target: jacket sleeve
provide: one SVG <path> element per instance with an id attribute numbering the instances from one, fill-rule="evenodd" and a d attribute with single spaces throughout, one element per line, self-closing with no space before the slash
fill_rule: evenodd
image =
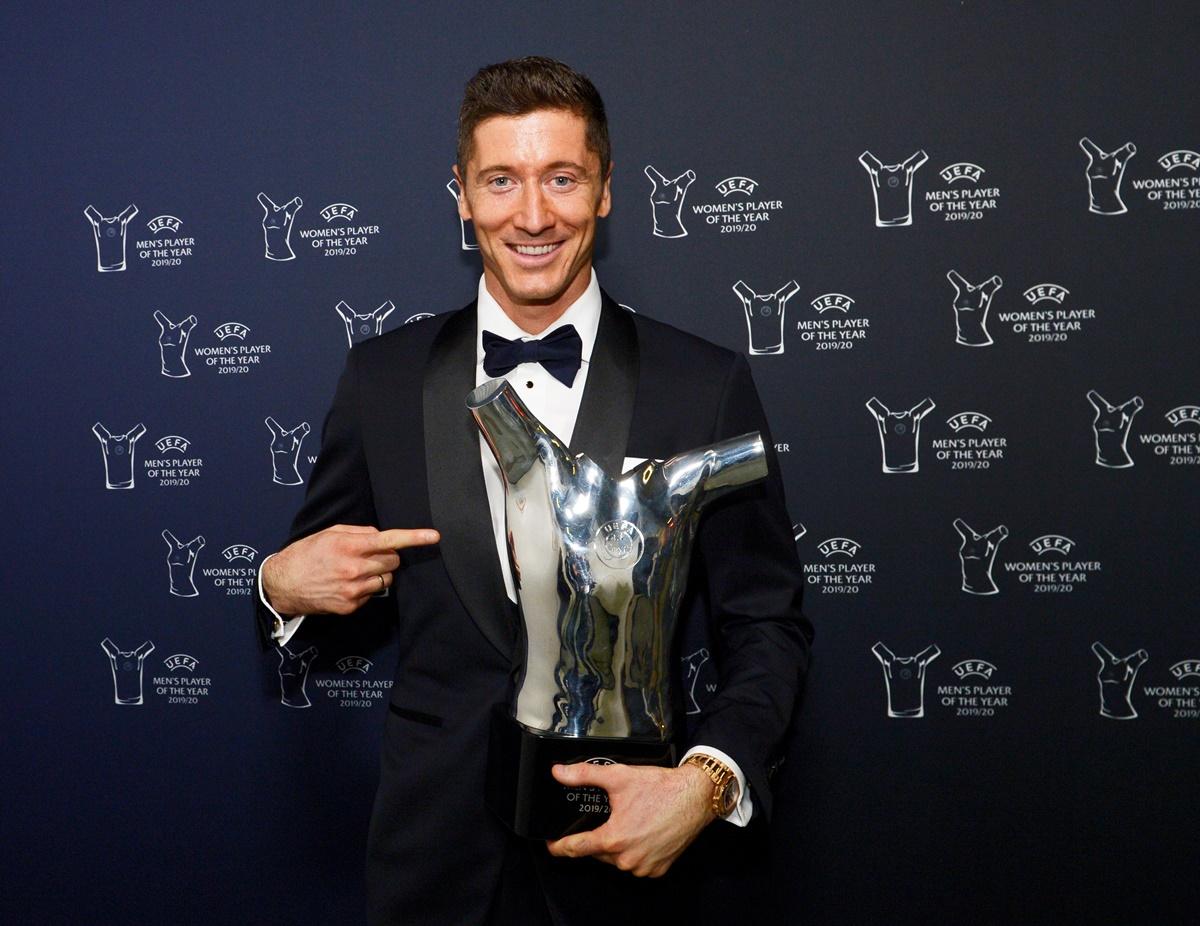
<path id="1" fill-rule="evenodd" d="M 779 764 L 782 744 L 807 671 L 813 627 L 801 611 L 803 576 L 786 508 L 780 471 L 764 414 L 745 357 L 736 355 L 728 372 L 712 437 L 714 442 L 754 430 L 761 431 L 768 458 L 768 477 L 758 484 L 716 501 L 702 519 L 696 542 L 696 566 L 702 574 L 701 589 L 706 596 L 719 674 L 718 691 L 705 707 L 691 740 L 723 750 L 737 762 L 749 782 L 756 811 L 769 818 L 772 805 L 767 776 Z"/>
<path id="2" fill-rule="evenodd" d="M 289 543 L 335 524 L 349 524 L 378 526 L 370 478 L 363 449 L 357 364 L 358 352 L 351 350 L 323 425 L 320 451 L 311 473 L 303 503 L 293 520 L 287 541 Z M 255 594 L 254 598 L 260 641 L 265 649 L 272 646 L 271 633 L 274 617 Z M 305 623 L 314 623 L 310 616 Z"/>

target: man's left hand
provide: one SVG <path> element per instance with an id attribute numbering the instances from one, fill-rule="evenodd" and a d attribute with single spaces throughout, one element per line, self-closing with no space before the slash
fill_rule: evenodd
<path id="1" fill-rule="evenodd" d="M 569 765 L 556 765 L 553 769 L 555 780 L 570 787 L 595 786 L 607 791 L 611 813 L 608 820 L 596 829 L 547 842 L 547 848 L 552 855 L 566 857 L 590 856 L 640 877 L 661 877 L 707 825 L 715 819 L 711 806 L 713 782 L 702 770 L 690 765 L 668 768 L 614 764 L 605 766 L 577 763 Z"/>

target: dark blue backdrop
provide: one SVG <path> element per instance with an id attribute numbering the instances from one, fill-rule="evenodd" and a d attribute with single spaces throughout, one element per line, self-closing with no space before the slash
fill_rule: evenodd
<path id="1" fill-rule="evenodd" d="M 304 489 L 273 482 L 268 415 L 286 429 L 311 425 L 296 460 L 304 480 L 348 341 L 337 303 L 364 314 L 390 299 L 397 306 L 382 328 L 468 301 L 478 274 L 447 193 L 459 91 L 478 65 L 529 52 L 559 56 L 590 74 L 606 97 L 615 141 L 614 211 L 601 236 L 597 269 L 604 287 L 630 307 L 743 351 L 752 347 L 737 282 L 761 296 L 797 282 L 782 311 L 783 352 L 751 357 L 781 456 L 818 638 L 806 701 L 780 790 L 756 911 L 774 894 L 788 922 L 1175 922 L 1198 902 L 1193 839 L 1200 716 L 1200 642 L 1196 630 L 1200 375 L 1195 362 L 1200 208 L 1197 17 L 1193 4 L 528 4 L 511 5 L 21 4 L 3 11 L 4 161 L 10 220 L 4 224 L 7 615 L 6 904 L 16 921 L 122 923 L 360 922 L 361 860 L 390 666 L 386 657 L 304 639 L 319 650 L 302 689 L 310 709 L 282 706 L 278 658 L 255 647 L 249 593 L 255 567 L 279 542 Z M 934 400 L 916 435 L 919 472 L 884 474 L 872 396 L 895 413 Z M 1132 467 L 1096 464 L 1090 389 L 1115 406 L 1141 397 L 1126 443 Z M 956 344 L 953 269 L 972 285 L 1000 276 L 984 322 L 990 346 Z M 881 173 L 884 212 L 912 196 L 911 225 L 878 228 L 864 150 L 890 166 L 923 149 L 929 159 L 911 174 Z M 679 215 L 686 237 L 654 234 L 648 165 L 670 180 L 692 172 Z M 260 192 L 281 206 L 298 195 L 289 262 L 265 260 Z M 963 591 L 957 518 L 982 535 L 1004 524 L 1008 536 L 964 568 L 996 583 L 994 596 Z M 144 425 L 133 447 L 133 488 L 108 490 L 97 422 L 117 436 Z M 891 718 L 876 643 L 902 659 L 936 645 L 931 663 L 891 662 L 894 707 L 917 698 L 923 717 Z M 1084 137 L 1107 153 L 1132 142 L 1137 154 L 1089 179 Z M 119 223 L 90 224 L 85 207 L 108 219 L 130 206 L 124 270 L 97 272 L 120 245 Z M 173 324 L 195 317 L 185 350 L 160 343 L 156 311 Z M 912 452 L 912 421 L 886 420 L 892 453 Z M 204 546 L 169 567 L 163 532 Z M 1090 213 L 1088 187 L 1121 201 L 1125 214 Z M 129 459 L 109 442 L 110 482 Z M 142 704 L 114 704 L 140 683 Z M 1105 668 L 1093 643 L 1122 660 Z M 188 376 L 162 373 L 181 358 Z"/>

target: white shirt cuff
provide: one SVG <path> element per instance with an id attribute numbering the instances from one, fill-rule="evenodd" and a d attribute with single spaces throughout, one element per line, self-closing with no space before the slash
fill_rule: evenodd
<path id="1" fill-rule="evenodd" d="M 288 619 L 281 616 L 269 603 L 263 591 L 262 584 L 262 571 L 267 561 L 275 554 L 271 554 L 260 563 L 256 576 L 257 590 L 261 602 L 274 617 L 271 638 L 278 646 L 285 646 L 299 628 L 304 619 L 305 615 L 301 615 Z"/>
<path id="2" fill-rule="evenodd" d="M 746 784 L 745 778 L 739 766 L 729 755 L 718 749 L 702 745 L 698 745 L 689 749 L 682 758 L 680 764 L 690 756 L 696 754 L 702 754 L 716 759 L 726 765 L 733 771 L 739 786 L 739 800 L 731 812 L 722 819 L 740 827 L 744 827 L 749 823 L 753 813 L 753 803 Z"/>

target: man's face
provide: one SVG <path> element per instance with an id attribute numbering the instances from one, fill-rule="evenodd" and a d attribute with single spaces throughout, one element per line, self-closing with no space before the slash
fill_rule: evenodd
<path id="1" fill-rule="evenodd" d="M 475 129 L 473 150 L 464 175 L 454 167 L 462 192 L 459 202 L 460 216 L 472 221 L 482 257 L 486 287 L 508 315 L 533 334 L 545 328 L 585 291 L 589 283 L 597 219 L 610 211 L 609 176 L 601 176 L 598 155 L 585 146 L 586 121 L 566 110 L 539 110 L 518 117 L 498 116 L 484 120 Z"/>

